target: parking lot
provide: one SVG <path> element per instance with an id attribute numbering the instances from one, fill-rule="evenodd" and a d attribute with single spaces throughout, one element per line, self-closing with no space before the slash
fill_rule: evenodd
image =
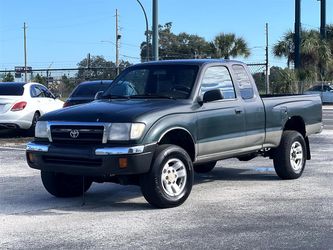
<path id="1" fill-rule="evenodd" d="M 152 208 L 142 196 L 138 186 L 122 186 L 114 184 L 94 184 L 87 194 L 84 207 L 81 198 L 61 199 L 52 197 L 44 190 L 37 170 L 30 169 L 25 162 L 25 143 L 31 138 L 21 137 L 14 138 L 10 135 L 3 134 L 0 143 L 0 249 L 42 249 L 47 248 L 58 249 L 87 248 L 118 249 L 154 249 L 158 248 L 171 249 L 225 249 L 229 248 L 244 249 L 290 248 L 303 249 L 333 249 L 333 165 L 333 149 L 332 145 L 333 133 L 328 127 L 322 133 L 311 137 L 312 160 L 308 162 L 302 177 L 296 180 L 284 181 L 279 179 L 274 172 L 272 161 L 268 159 L 258 158 L 248 162 L 240 162 L 234 159 L 219 162 L 218 166 L 209 174 L 195 175 L 195 184 L 188 200 L 181 207 L 160 210 Z M 325 119 L 331 119 L 324 114 Z"/>

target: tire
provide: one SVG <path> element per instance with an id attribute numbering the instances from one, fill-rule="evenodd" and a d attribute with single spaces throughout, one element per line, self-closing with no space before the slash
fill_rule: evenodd
<path id="1" fill-rule="evenodd" d="M 142 175 L 140 179 L 141 191 L 146 200 L 153 206 L 160 208 L 167 208 L 179 206 L 187 199 L 191 191 L 193 183 L 193 167 L 191 159 L 185 150 L 175 145 L 163 145 L 158 147 L 154 157 L 150 171 L 146 174 Z"/>
<path id="2" fill-rule="evenodd" d="M 275 170 L 277 175 L 282 179 L 296 179 L 300 177 L 304 171 L 306 160 L 307 151 L 305 141 L 303 136 L 299 132 L 295 131 L 288 130 L 283 132 L 281 141 L 279 147 L 275 150 L 273 160 Z"/>
<path id="3" fill-rule="evenodd" d="M 34 136 L 35 134 L 35 127 L 37 122 L 40 117 L 40 114 L 37 112 L 35 112 L 33 117 L 31 126 L 28 131 L 28 133 L 30 136 Z"/>
<path id="4" fill-rule="evenodd" d="M 83 176 L 67 175 L 68 174 L 57 173 L 51 172 L 41 171 L 41 176 L 42 182 L 46 190 L 51 194 L 57 197 L 74 197 L 79 196 L 83 194 Z M 92 181 L 86 178 L 85 177 L 84 184 L 84 193 L 91 187 Z"/>
<path id="5" fill-rule="evenodd" d="M 213 170 L 216 165 L 217 162 L 215 160 L 214 162 L 210 162 L 202 164 L 194 165 L 193 168 L 196 173 L 207 173 Z"/>

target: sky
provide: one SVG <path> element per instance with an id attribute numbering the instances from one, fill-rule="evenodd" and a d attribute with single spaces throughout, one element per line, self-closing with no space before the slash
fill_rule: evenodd
<path id="1" fill-rule="evenodd" d="M 0 0 L 1 11 L 0 18 L 0 70 L 12 69 L 16 66 L 24 66 L 23 23 L 27 23 L 27 64 L 33 68 L 61 68 L 76 67 L 78 62 L 88 55 L 103 55 L 105 59 L 115 61 L 115 35 L 116 25 L 115 13 L 117 8 L 119 15 L 119 23 L 121 36 L 120 43 L 120 59 L 134 63 L 140 63 L 140 45 L 145 39 L 145 21 L 143 13 L 137 0 Z M 218 33 L 234 33 L 246 40 L 251 51 L 251 56 L 243 60 L 247 63 L 265 63 L 265 23 L 269 24 L 269 48 L 270 52 L 273 46 L 288 30 L 292 30 L 294 26 L 295 0 L 205 0 L 158 0 L 159 18 L 159 24 L 172 23 L 172 31 L 176 34 L 183 32 L 194 34 L 204 37 L 208 41 L 212 41 Z M 320 23 L 320 2 L 316 0 L 302 0 L 302 15 L 301 20 L 303 29 L 319 29 Z M 147 13 L 149 25 L 152 26 L 152 0 L 140 0 Z M 333 0 L 327 0 L 327 24 L 333 24 Z M 270 53 L 269 60 L 271 65 L 285 66 L 287 61 L 275 57 Z"/>

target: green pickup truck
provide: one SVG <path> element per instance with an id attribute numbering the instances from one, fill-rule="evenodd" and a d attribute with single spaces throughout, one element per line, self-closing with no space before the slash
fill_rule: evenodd
<path id="1" fill-rule="evenodd" d="M 72 197 L 81 195 L 88 190 L 93 182 L 113 182 L 123 184 L 140 185 L 143 194 L 147 201 L 154 206 L 162 208 L 179 206 L 187 199 L 192 189 L 194 172 L 203 173 L 211 171 L 219 160 L 233 157 L 243 161 L 250 160 L 258 155 L 272 159 L 277 175 L 282 179 L 295 179 L 301 176 L 307 160 L 311 158 L 308 136 L 322 131 L 322 107 L 319 95 L 260 96 L 253 79 L 244 63 L 230 60 L 172 60 L 144 63 L 129 67 L 118 76 L 104 93 L 97 93 L 95 102 L 66 108 L 51 112 L 42 116 L 36 125 L 35 139 L 27 145 L 26 155 L 29 167 L 41 170 L 41 178 L 44 186 L 48 192 L 57 197 Z"/>

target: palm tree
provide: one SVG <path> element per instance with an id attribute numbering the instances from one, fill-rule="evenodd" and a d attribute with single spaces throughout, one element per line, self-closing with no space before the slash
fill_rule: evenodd
<path id="1" fill-rule="evenodd" d="M 277 57 L 283 57 L 287 58 L 287 64 L 288 68 L 290 68 L 290 64 L 294 61 L 294 33 L 291 31 L 289 31 L 285 33 L 282 40 L 278 41 L 278 43 L 274 45 L 273 50 L 273 54 Z"/>
<path id="2" fill-rule="evenodd" d="M 235 34 L 231 33 L 220 33 L 214 38 L 213 43 L 215 47 L 216 52 L 215 53 L 215 57 L 217 58 L 221 58 L 228 59 L 231 57 L 242 56 L 247 57 L 250 55 L 250 51 L 245 40 L 243 38 L 239 37 L 237 38 Z"/>
<path id="3" fill-rule="evenodd" d="M 301 34 L 302 39 L 301 44 L 301 71 L 303 78 L 305 77 L 314 76 L 311 78 L 317 78 L 318 76 L 322 79 L 327 71 L 331 66 L 333 62 L 332 57 L 332 51 L 329 44 L 329 41 L 320 39 L 320 33 L 315 30 L 304 30 Z M 288 31 L 283 37 L 283 39 L 279 41 L 274 45 L 273 50 L 274 55 L 278 57 L 283 57 L 287 58 L 287 65 L 290 69 L 290 64 L 294 62 L 294 58 L 295 54 L 294 49 L 294 32 Z"/>

